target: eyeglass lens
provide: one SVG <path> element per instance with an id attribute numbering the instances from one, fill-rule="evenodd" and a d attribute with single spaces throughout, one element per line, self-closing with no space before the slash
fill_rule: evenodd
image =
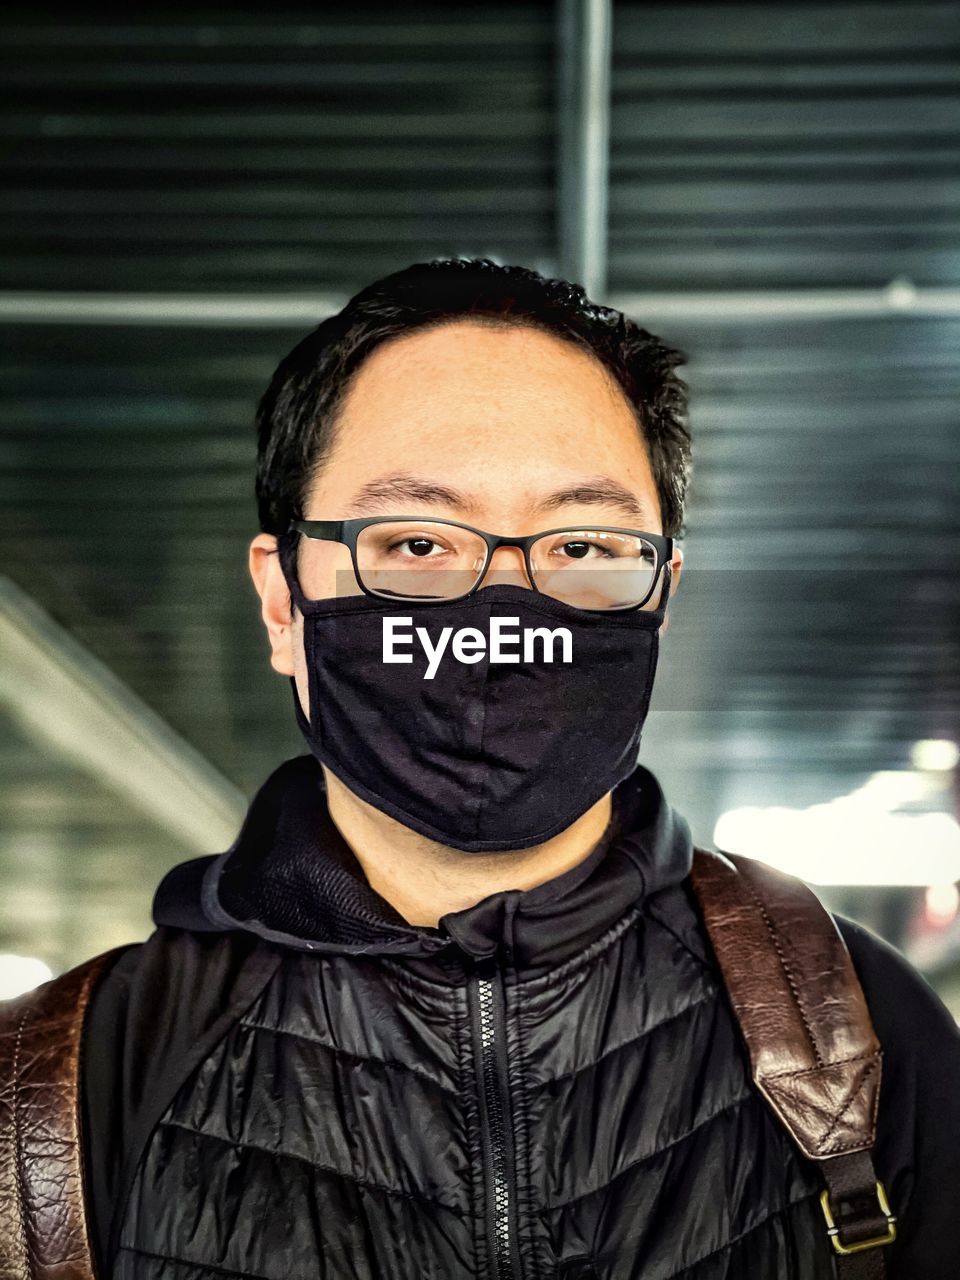
<path id="1" fill-rule="evenodd" d="M 409 599 L 452 599 L 468 594 L 481 579 L 487 554 L 487 545 L 477 533 L 441 522 L 386 521 L 366 526 L 358 536 L 356 550 L 357 569 L 364 588 L 378 595 Z M 586 528 L 547 533 L 532 545 L 530 559 L 534 584 L 540 592 L 577 607 L 599 610 L 633 607 L 650 600 L 656 575 L 657 555 L 654 545 L 636 535 Z"/>

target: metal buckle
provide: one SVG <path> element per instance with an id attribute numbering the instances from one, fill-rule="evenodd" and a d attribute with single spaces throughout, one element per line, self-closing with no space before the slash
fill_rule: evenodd
<path id="1" fill-rule="evenodd" d="M 888 1223 L 888 1229 L 886 1234 L 849 1245 L 844 1245 L 839 1238 L 839 1230 L 834 1219 L 829 1200 L 829 1193 L 826 1189 L 821 1193 L 820 1201 L 828 1228 L 828 1234 L 837 1253 L 841 1255 L 848 1255 L 876 1247 L 887 1245 L 896 1239 L 896 1218 L 891 1213 L 883 1184 L 879 1179 L 876 1183 L 876 1191 L 878 1204 Z"/>

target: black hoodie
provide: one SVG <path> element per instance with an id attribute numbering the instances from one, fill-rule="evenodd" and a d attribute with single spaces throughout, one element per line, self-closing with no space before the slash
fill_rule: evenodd
<path id="1" fill-rule="evenodd" d="M 192 859 L 170 870 L 155 893 L 153 913 L 156 929 L 149 939 L 126 949 L 95 990 L 84 1030 L 81 1072 L 87 1201 L 100 1277 L 110 1277 L 128 1195 L 145 1149 L 171 1099 L 296 954 L 396 958 L 411 972 L 435 979 L 448 965 L 453 982 L 459 962 L 503 958 L 526 980 L 536 980 L 569 965 L 641 900 L 656 915 L 657 903 L 681 894 L 689 910 L 664 919 L 666 928 L 682 932 L 681 944 L 706 965 L 712 959 L 688 883 L 693 848 L 686 823 L 668 806 L 653 775 L 641 767 L 615 791 L 612 821 L 597 847 L 575 868 L 529 891 L 506 890 L 442 918 L 437 928 L 410 926 L 370 885 L 327 811 L 320 770 L 312 755 L 284 762 L 257 792 L 235 844 L 224 854 Z M 899 1240 L 885 1251 L 891 1280 L 945 1280 L 960 1274 L 960 1031 L 942 1003 L 900 955 L 865 929 L 841 917 L 838 921 L 864 988 L 884 1056 L 876 1164 L 899 1218 Z"/>

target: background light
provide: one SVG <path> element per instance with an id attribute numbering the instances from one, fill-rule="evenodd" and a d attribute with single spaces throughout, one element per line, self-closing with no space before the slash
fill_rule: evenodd
<path id="1" fill-rule="evenodd" d="M 714 829 L 714 841 L 719 849 L 753 857 L 815 885 L 891 885 L 942 886 L 960 880 L 960 827 L 950 814 L 939 812 L 895 812 L 900 806 L 929 800 L 930 786 L 922 773 L 886 772 L 873 775 L 862 787 L 848 795 L 804 809 L 781 807 L 743 807 L 729 810 L 720 817 Z"/>
<path id="2" fill-rule="evenodd" d="M 927 888 L 925 896 L 925 912 L 928 923 L 939 928 L 945 928 L 955 920 L 960 910 L 960 889 L 955 883 L 939 885 L 932 885 Z"/>
<path id="3" fill-rule="evenodd" d="M 0 953 L 0 999 L 9 999 L 33 989 L 53 977 L 52 971 L 46 963 L 38 958 L 23 956 L 11 953 Z"/>
<path id="4" fill-rule="evenodd" d="M 955 768 L 960 760 L 960 747 L 954 742 L 948 739 L 927 739 L 916 742 L 911 753 L 911 762 L 917 770 L 948 771 Z"/>

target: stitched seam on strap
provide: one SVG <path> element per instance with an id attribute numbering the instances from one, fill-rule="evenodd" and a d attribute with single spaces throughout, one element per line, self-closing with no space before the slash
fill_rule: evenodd
<path id="1" fill-rule="evenodd" d="M 822 1155 L 818 1158 L 824 1158 L 828 1155 L 832 1156 L 842 1154 L 846 1152 L 868 1151 L 872 1151 L 872 1146 L 866 1144 L 863 1139 L 858 1139 L 847 1143 L 834 1145 L 828 1151 L 824 1150 Z"/>
<path id="2" fill-rule="evenodd" d="M 876 1051 L 830 1062 L 817 1067 L 794 1070 L 772 1074 L 764 1074 L 763 1081 L 778 1081 L 784 1079 L 795 1078 L 818 1073 L 823 1070 L 877 1059 L 878 1055 Z"/>
<path id="3" fill-rule="evenodd" d="M 859 1092 L 848 1100 L 846 1104 L 838 1113 L 819 1144 L 822 1151 L 826 1149 L 828 1141 L 850 1109 L 858 1099 Z M 861 1091 L 878 1064 L 874 1062 L 864 1074 L 860 1082 Z M 862 1146 L 862 1139 L 856 1139 L 856 1143 Z"/>
<path id="4" fill-rule="evenodd" d="M 79 1245 L 89 1266 L 91 1276 L 95 1276 L 97 1260 L 87 1194 L 88 1180 L 87 1155 L 82 1117 L 82 1104 L 83 1090 L 81 1084 L 84 1028 L 93 987 L 104 968 L 104 960 L 97 956 L 85 973 L 79 996 L 79 1022 L 75 1024 L 74 1069 L 78 1090 L 74 1114 L 79 1203 L 78 1210 L 80 1237 Z"/>
<path id="5" fill-rule="evenodd" d="M 17 1210 L 18 1232 L 23 1249 L 26 1265 L 30 1268 L 30 1253 L 27 1236 L 26 1221 L 26 1189 L 24 1179 L 20 1116 L 20 1054 L 23 1030 L 29 1013 L 29 1008 L 25 1008 L 19 1020 L 12 1067 L 13 1075 L 14 1165 L 18 1193 L 17 1200 Z"/>
<path id="6" fill-rule="evenodd" d="M 746 878 L 742 876 L 742 882 L 758 907 L 780 962 L 795 1002 L 800 1017 L 806 1032 L 817 1063 L 821 1067 L 825 1065 L 811 1026 L 800 998 L 800 992 L 775 928 L 770 918 L 763 901 Z"/>

